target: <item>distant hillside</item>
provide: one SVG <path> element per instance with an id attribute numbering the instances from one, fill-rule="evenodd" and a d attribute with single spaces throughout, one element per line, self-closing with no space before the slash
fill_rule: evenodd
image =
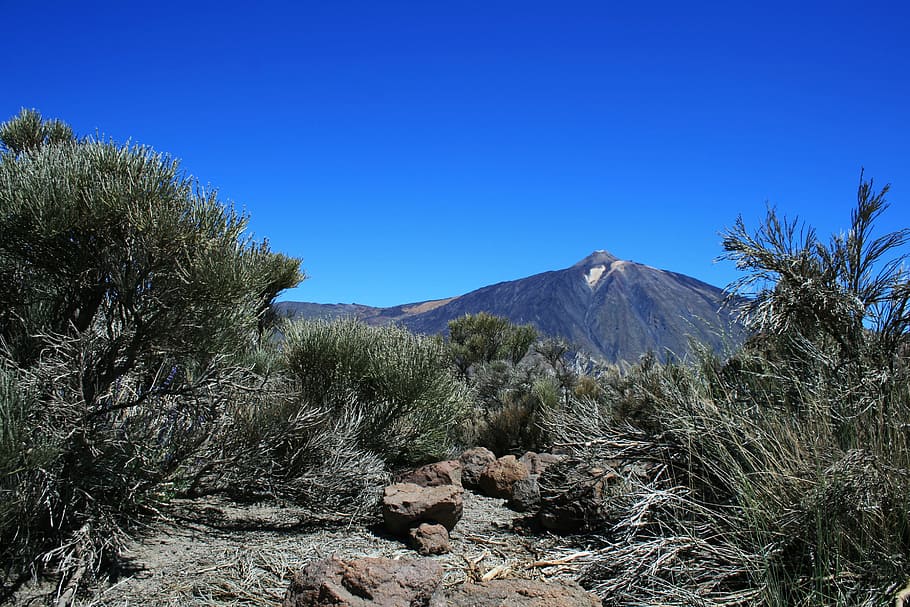
<path id="1" fill-rule="evenodd" d="M 690 337 L 718 349 L 740 342 L 744 333 L 728 311 L 721 309 L 723 290 L 687 276 L 619 259 L 605 251 L 597 251 L 570 267 L 485 287 L 458 297 L 386 308 L 376 308 L 354 304 L 319 304 L 296 302 L 281 302 L 275 305 L 278 314 L 310 318 L 357 317 L 370 324 L 399 323 L 416 332 L 431 334 L 444 333 L 450 320 L 466 314 L 485 312 L 506 317 L 517 323 L 532 323 L 543 334 L 562 337 L 591 354 L 612 361 L 635 361 L 645 352 L 652 351 L 662 356 L 668 350 L 681 357 L 688 352 Z"/>

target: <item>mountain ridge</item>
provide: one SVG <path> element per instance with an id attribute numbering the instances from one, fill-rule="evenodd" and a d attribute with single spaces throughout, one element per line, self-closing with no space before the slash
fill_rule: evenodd
<path id="1" fill-rule="evenodd" d="M 596 250 L 568 268 L 546 271 L 526 277 L 485 286 L 456 297 L 410 303 L 384 308 L 352 304 L 316 304 L 304 302 L 279 302 L 274 307 L 280 315 L 298 318 L 332 318 L 354 316 L 369 324 L 398 323 L 416 332 L 429 334 L 446 333 L 448 321 L 461 316 L 483 312 L 503 316 L 518 324 L 532 323 L 542 334 L 566 339 L 581 350 L 612 362 L 636 360 L 649 350 L 664 359 L 671 354 L 680 358 L 690 351 L 690 337 L 719 351 L 742 341 L 743 332 L 730 311 L 723 307 L 724 291 L 690 276 L 618 258 L 605 250 Z"/>

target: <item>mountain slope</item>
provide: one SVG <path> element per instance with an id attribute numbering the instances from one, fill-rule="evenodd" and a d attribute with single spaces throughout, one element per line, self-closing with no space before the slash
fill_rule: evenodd
<path id="1" fill-rule="evenodd" d="M 581 349 L 611 361 L 633 361 L 649 350 L 663 357 L 668 350 L 681 357 L 688 351 L 690 337 L 719 349 L 742 340 L 742 331 L 728 312 L 721 310 L 722 290 L 687 276 L 621 260 L 605 251 L 597 251 L 570 267 L 485 287 L 456 298 L 381 309 L 352 305 L 324 306 L 283 302 L 276 305 L 279 313 L 308 317 L 354 315 L 372 324 L 397 322 L 419 333 L 444 333 L 450 320 L 466 314 L 485 312 L 506 317 L 516 323 L 532 323 L 543 334 L 565 338 Z"/>

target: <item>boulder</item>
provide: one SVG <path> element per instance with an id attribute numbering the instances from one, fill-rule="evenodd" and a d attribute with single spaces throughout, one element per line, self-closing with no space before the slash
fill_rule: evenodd
<path id="1" fill-rule="evenodd" d="M 445 603 L 439 590 L 443 575 L 443 568 L 431 559 L 395 560 L 383 558 L 363 558 L 345 562 L 333 556 L 310 564 L 293 575 L 282 607 L 399 607 L 403 606 L 426 607 L 444 607 Z"/>
<path id="2" fill-rule="evenodd" d="M 540 475 L 549 465 L 566 459 L 566 455 L 560 455 L 549 453 L 536 453 L 532 451 L 528 451 L 518 460 L 527 466 L 530 475 Z"/>
<path id="3" fill-rule="evenodd" d="M 580 460 L 567 459 L 561 462 L 548 466 L 538 480 L 540 492 L 539 520 L 543 527 L 552 531 L 564 533 L 571 533 L 596 530 L 609 522 L 611 497 L 622 490 L 620 477 L 612 470 L 598 467 Z"/>
<path id="4" fill-rule="evenodd" d="M 480 477 L 480 488 L 488 496 L 497 498 L 510 499 L 512 495 L 512 487 L 516 482 L 527 478 L 530 474 L 526 465 L 518 461 L 512 454 L 500 458 L 486 466 Z"/>
<path id="5" fill-rule="evenodd" d="M 459 460 L 462 465 L 462 469 L 461 480 L 464 487 L 470 489 L 478 489 L 481 475 L 486 466 L 495 461 L 496 457 L 494 453 L 485 447 L 476 447 L 467 450 L 460 456 Z"/>
<path id="6" fill-rule="evenodd" d="M 363 558 L 346 561 L 334 557 L 313 562 L 293 575 L 282 607 L 595 607 L 602 604 L 597 597 L 581 588 L 577 583 L 563 580 L 542 581 L 536 580 L 496 580 L 475 584 L 464 584 L 445 590 L 442 584 L 443 572 L 441 565 L 431 559 L 395 560 L 384 558 Z"/>
<path id="7" fill-rule="evenodd" d="M 398 482 L 416 484 L 423 487 L 446 485 L 451 485 L 462 486 L 462 463 L 458 460 L 448 460 L 426 465 L 404 474 L 398 480 Z"/>
<path id="8" fill-rule="evenodd" d="M 461 585 L 447 591 L 446 596 L 448 607 L 597 607 L 601 605 L 600 599 L 582 588 L 575 582 L 559 580 L 547 582 L 536 580 L 494 580 L 482 583 Z"/>
<path id="9" fill-rule="evenodd" d="M 412 528 L 424 523 L 437 523 L 442 525 L 450 531 L 461 518 L 463 509 L 463 488 L 459 486 L 447 485 L 424 487 L 411 483 L 396 483 L 385 488 L 382 504 L 382 512 L 386 528 L 392 533 L 402 535 Z"/>
<path id="10" fill-rule="evenodd" d="M 451 551 L 448 532 L 443 525 L 436 524 L 422 523 L 418 527 L 410 529 L 409 534 L 410 546 L 420 554 L 425 556 L 433 554 L 444 554 Z"/>
<path id="11" fill-rule="evenodd" d="M 538 475 L 532 474 L 526 478 L 516 481 L 512 486 L 512 490 L 511 495 L 507 503 L 507 507 L 518 512 L 530 512 L 536 509 L 540 502 L 540 492 L 538 480 Z"/>

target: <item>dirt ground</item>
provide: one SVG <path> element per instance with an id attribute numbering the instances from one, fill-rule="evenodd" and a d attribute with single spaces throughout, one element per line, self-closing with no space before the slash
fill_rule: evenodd
<path id="1" fill-rule="evenodd" d="M 277 505 L 239 505 L 228 501 L 209 498 L 205 500 L 176 502 L 164 518 L 155 524 L 144 537 L 131 543 L 124 555 L 124 565 L 116 578 L 80 591 L 75 604 L 84 607 L 118 606 L 281 605 L 291 573 L 313 560 L 333 555 L 348 557 L 381 556 L 395 559 L 420 557 L 399 540 L 384 533 L 379 525 L 373 527 L 339 524 L 312 524 L 299 509 Z M 517 577 L 549 579 L 555 577 L 574 579 L 588 556 L 583 546 L 570 546 L 570 542 L 552 534 L 528 531 L 521 515 L 506 508 L 503 501 L 465 491 L 463 517 L 451 533 L 452 553 L 432 557 L 444 567 L 446 585 L 456 585 L 469 580 Z M 24 587 L 13 604 L 34 606 L 53 603 L 53 589 L 48 583 Z"/>

